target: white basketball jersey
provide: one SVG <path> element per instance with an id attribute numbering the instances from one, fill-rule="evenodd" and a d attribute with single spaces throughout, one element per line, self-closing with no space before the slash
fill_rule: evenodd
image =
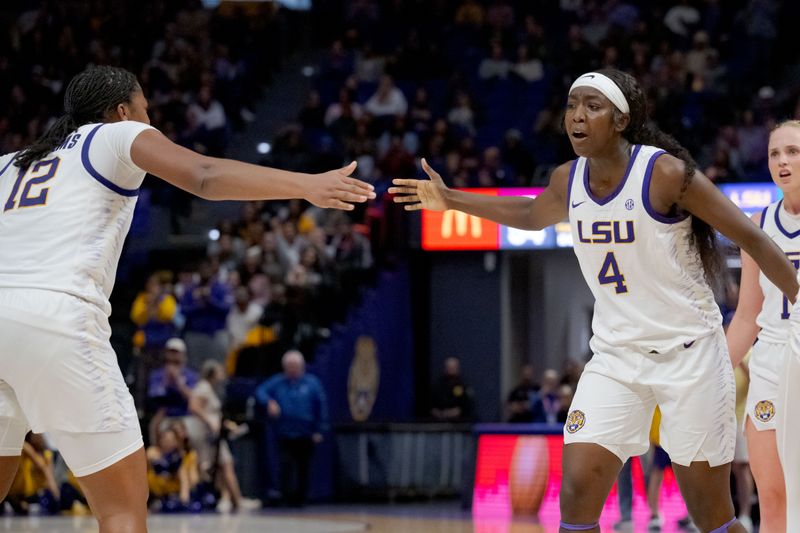
<path id="1" fill-rule="evenodd" d="M 13 164 L 13 153 L 0 157 L 0 249 L 4 252 L 0 264 L 0 287 L 48 289 L 72 294 L 97 305 L 110 315 L 109 296 L 112 290 L 123 243 L 131 223 L 135 204 L 145 172 L 134 165 L 130 157 L 130 148 L 136 136 L 150 126 L 139 122 L 124 121 L 116 123 L 84 125 L 67 137 L 60 147 L 26 169 L 20 169 Z"/>
<path id="2" fill-rule="evenodd" d="M 756 321 L 761 328 L 758 338 L 763 341 L 771 343 L 787 343 L 790 335 L 789 319 L 792 305 L 779 289 L 760 271 L 758 280 L 764 296 L 763 305 Z M 764 231 L 785 253 L 796 268 L 800 268 L 800 217 L 795 218 L 783 209 L 782 199 L 766 207 L 762 213 L 761 226 Z"/>
<path id="3" fill-rule="evenodd" d="M 655 147 L 635 145 L 625 175 L 617 188 L 605 198 L 594 197 L 589 186 L 589 167 L 586 158 L 575 159 L 570 172 L 568 206 L 574 246 L 583 274 L 595 298 L 593 329 L 595 338 L 607 344 L 632 346 L 650 352 L 663 353 L 682 344 L 687 346 L 721 325 L 721 316 L 711 289 L 705 280 L 703 267 L 697 251 L 691 244 L 691 217 L 667 217 L 655 212 L 649 201 L 650 181 L 654 163 L 664 151 Z"/>

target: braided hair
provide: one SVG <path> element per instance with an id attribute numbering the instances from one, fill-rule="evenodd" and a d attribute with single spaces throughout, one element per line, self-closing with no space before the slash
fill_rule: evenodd
<path id="1" fill-rule="evenodd" d="M 630 107 L 630 121 L 621 136 L 633 144 L 651 145 L 662 149 L 685 163 L 685 173 L 680 192 L 682 198 L 695 176 L 697 164 L 688 151 L 673 137 L 667 134 L 648 121 L 647 99 L 646 95 L 634 77 L 624 72 L 614 69 L 604 69 L 596 71 L 611 79 L 622 91 Z M 704 268 L 706 280 L 713 286 L 722 270 L 722 257 L 719 249 L 715 230 L 707 223 L 696 217 L 692 217 L 692 243 L 696 248 Z"/>
<path id="2" fill-rule="evenodd" d="M 135 76 L 127 70 L 109 66 L 90 66 L 72 78 L 66 90 L 64 101 L 64 114 L 40 137 L 30 145 L 15 155 L 14 164 L 20 168 L 26 168 L 49 153 L 62 144 L 66 137 L 82 125 L 103 121 L 107 113 L 113 111 L 119 104 L 130 102 L 132 94 L 140 88 Z"/>

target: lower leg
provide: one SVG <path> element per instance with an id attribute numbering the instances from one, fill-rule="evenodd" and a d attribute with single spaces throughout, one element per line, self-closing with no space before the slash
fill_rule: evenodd
<path id="1" fill-rule="evenodd" d="M 753 480 L 748 463 L 734 463 L 732 466 L 737 488 L 737 497 L 739 508 L 739 516 L 745 516 L 749 517 L 751 513 L 753 490 Z"/>
<path id="2" fill-rule="evenodd" d="M 231 462 L 222 465 L 223 485 L 229 495 L 232 506 L 235 510 L 239 506 L 241 499 L 241 492 L 237 477 L 235 472 L 233 463 Z"/>
<path id="3" fill-rule="evenodd" d="M 761 431 L 757 430 L 748 417 L 745 428 L 750 454 L 750 465 L 758 492 L 761 521 L 759 533 L 782 533 L 786 531 L 786 492 L 783 472 L 778 454 L 775 434 L 775 430 Z"/>
<path id="4" fill-rule="evenodd" d="M 735 514 L 730 492 L 730 464 L 711 467 L 708 462 L 692 462 L 690 466 L 684 466 L 673 463 L 673 468 L 682 494 L 686 503 L 689 514 L 694 522 L 701 531 L 717 533 L 746 533 L 745 528 L 734 520 Z"/>
<path id="5" fill-rule="evenodd" d="M 563 446 L 562 467 L 563 475 L 560 496 L 561 522 L 560 533 L 579 531 L 600 532 L 598 521 L 605 501 L 622 466 L 622 462 L 616 455 L 599 445 L 586 443 L 574 443 Z"/>
<path id="6" fill-rule="evenodd" d="M 0 503 L 4 500 L 15 478 L 21 457 L 22 456 L 0 456 Z"/>
<path id="7" fill-rule="evenodd" d="M 661 487 L 663 479 L 663 472 L 664 471 L 653 465 L 649 478 L 647 490 L 647 500 L 652 518 L 659 515 L 659 500 Z"/>
<path id="8" fill-rule="evenodd" d="M 147 504 L 148 490 L 146 475 L 147 466 L 144 449 L 139 450 L 108 467 L 96 473 L 77 479 L 100 526 L 99 533 L 146 533 Z"/>

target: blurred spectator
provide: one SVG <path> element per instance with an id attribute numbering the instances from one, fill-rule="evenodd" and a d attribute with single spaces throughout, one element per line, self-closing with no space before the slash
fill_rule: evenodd
<path id="1" fill-rule="evenodd" d="M 769 132 L 765 126 L 756 122 L 754 113 L 750 109 L 743 111 L 741 124 L 737 129 L 738 146 L 740 146 L 741 162 L 746 172 L 752 172 L 761 166 L 766 159 Z"/>
<path id="2" fill-rule="evenodd" d="M 197 465 L 197 454 L 192 450 L 185 449 L 179 434 L 174 427 L 168 427 L 160 430 L 154 440 L 155 444 L 150 446 L 146 452 L 148 463 L 148 484 L 151 496 L 156 499 L 164 510 L 179 510 L 188 509 L 191 499 L 192 490 L 199 484 L 199 473 Z"/>
<path id="3" fill-rule="evenodd" d="M 525 364 L 521 370 L 521 382 L 509 393 L 506 404 L 508 415 L 507 421 L 510 423 L 527 423 L 534 422 L 533 406 L 538 399 L 538 387 L 535 382 L 534 367 L 529 364 Z"/>
<path id="4" fill-rule="evenodd" d="M 365 109 L 375 117 L 381 117 L 397 115 L 403 115 L 407 112 L 408 106 L 407 100 L 401 90 L 395 86 L 391 76 L 384 75 L 381 76 L 377 91 L 368 100 L 365 105 Z"/>
<path id="5" fill-rule="evenodd" d="M 138 405 L 143 405 L 146 394 L 148 378 L 151 371 L 161 364 L 161 353 L 166 341 L 175 335 L 175 322 L 177 307 L 177 302 L 171 293 L 171 284 L 168 284 L 170 273 L 154 273 L 148 279 L 145 286 L 145 290 L 139 293 L 133 303 L 130 314 L 131 319 L 138 328 L 133 338 L 134 352 L 136 358 L 133 362 L 134 397 Z"/>
<path id="6" fill-rule="evenodd" d="M 455 357 L 450 357 L 444 360 L 443 373 L 434 384 L 432 391 L 432 405 L 431 414 L 433 418 L 440 421 L 455 422 L 467 422 L 473 420 L 473 392 L 471 388 L 464 380 L 461 372 L 459 359 Z"/>
<path id="7" fill-rule="evenodd" d="M 234 459 L 229 447 L 226 436 L 231 433 L 238 434 L 241 427 L 229 420 L 223 420 L 222 409 L 222 402 L 217 392 L 224 383 L 226 378 L 224 369 L 218 361 L 206 360 L 201 370 L 201 378 L 192 391 L 189 401 L 189 409 L 192 416 L 186 419 L 188 435 L 193 449 L 197 451 L 199 471 L 202 480 L 222 486 L 223 499 L 229 499 L 233 511 L 238 509 L 242 498 L 238 480 L 234 468 Z"/>
<path id="8" fill-rule="evenodd" d="M 188 401 L 192 389 L 196 384 L 198 380 L 197 374 L 191 369 L 186 367 L 186 345 L 182 339 L 178 338 L 169 339 L 165 346 L 163 367 L 153 370 L 150 374 L 148 382 L 148 404 L 151 412 L 155 413 L 151 423 L 150 442 L 155 442 L 155 428 L 167 417 L 185 417 L 188 413 Z"/>
<path id="9" fill-rule="evenodd" d="M 170 274 L 161 272 L 151 275 L 147 280 L 144 291 L 140 292 L 134 301 L 130 313 L 131 319 L 139 328 L 134 338 L 134 346 L 149 350 L 160 350 L 169 338 L 173 337 L 175 333 L 174 319 L 177 309 L 177 302 L 171 293 Z"/>
<path id="10" fill-rule="evenodd" d="M 574 388 L 568 384 L 563 384 L 558 387 L 558 402 L 559 406 L 556 417 L 556 421 L 559 423 L 565 423 L 569 413 L 569 409 L 574 396 Z"/>
<path id="11" fill-rule="evenodd" d="M 224 149 L 226 142 L 227 128 L 227 120 L 224 109 L 221 103 L 213 98 L 211 86 L 205 85 L 199 89 L 197 101 L 188 106 L 187 115 L 190 130 L 193 141 L 193 148 L 201 153 L 217 157 L 224 155 Z"/>
<path id="12" fill-rule="evenodd" d="M 456 94 L 455 104 L 448 112 L 447 119 L 450 124 L 456 126 L 462 130 L 464 134 L 472 136 L 476 133 L 475 124 L 475 115 L 469 95 L 463 91 Z"/>
<path id="13" fill-rule="evenodd" d="M 478 74 L 480 78 L 484 80 L 499 79 L 505 79 L 508 75 L 511 65 L 509 61 L 505 58 L 501 40 L 493 39 L 490 43 L 490 51 L 489 56 L 483 59 L 479 66 Z"/>
<path id="14" fill-rule="evenodd" d="M 55 513 L 59 510 L 60 489 L 55 479 L 53 463 L 53 452 L 48 449 L 42 435 L 30 433 L 25 436 L 20 462 L 15 476 L 8 491 L 5 501 L 9 503 L 16 514 L 27 515 L 30 509 L 30 504 L 39 504 L 42 508 L 43 512 L 51 514 Z"/>
<path id="15" fill-rule="evenodd" d="M 559 399 L 558 391 L 560 379 L 558 372 L 553 369 L 546 369 L 542 375 L 541 386 L 539 392 L 539 399 L 541 403 L 541 408 L 534 407 L 536 422 L 555 424 L 558 422 L 559 411 L 561 407 Z"/>
<path id="16" fill-rule="evenodd" d="M 517 53 L 516 60 L 510 68 L 510 72 L 524 81 L 529 83 L 541 80 L 544 76 L 544 69 L 541 61 L 535 57 L 531 57 L 529 48 L 527 44 L 520 44 L 517 49 Z"/>
<path id="17" fill-rule="evenodd" d="M 314 376 L 306 373 L 304 356 L 298 351 L 288 351 L 282 358 L 283 373 L 275 376 L 260 385 L 255 392 L 256 399 L 266 407 L 268 416 L 274 421 L 279 443 L 281 459 L 281 487 L 284 503 L 293 506 L 301 506 L 305 503 L 308 487 L 309 466 L 315 445 L 322 442 L 324 433 L 328 430 L 328 407 L 325 393 L 319 380 Z"/>
<path id="18" fill-rule="evenodd" d="M 229 347 L 234 348 L 243 342 L 249 330 L 253 328 L 258 322 L 264 310 L 261 305 L 251 300 L 250 290 L 244 286 L 239 286 L 235 292 L 235 302 L 228 314 L 226 324 L 226 329 L 230 339 Z"/>
<path id="19" fill-rule="evenodd" d="M 231 305 L 232 297 L 229 286 L 215 275 L 209 262 L 205 261 L 199 266 L 197 282 L 193 281 L 186 287 L 180 302 L 181 309 L 186 319 L 185 330 L 208 335 L 212 335 L 225 328 L 226 317 Z"/>

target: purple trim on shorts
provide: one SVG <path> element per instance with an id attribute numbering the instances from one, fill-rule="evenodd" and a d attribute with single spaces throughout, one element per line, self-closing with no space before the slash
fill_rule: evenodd
<path id="1" fill-rule="evenodd" d="M 560 528 L 570 531 L 587 531 L 599 527 L 599 523 L 589 525 L 581 524 L 569 524 L 562 521 L 560 523 Z M 716 529 L 715 532 L 711 533 L 716 533 Z"/>
<path id="2" fill-rule="evenodd" d="M 759 225 L 762 230 L 763 230 L 765 221 L 768 213 L 769 204 L 763 209 Z"/>
<path id="3" fill-rule="evenodd" d="M 574 160 L 570 168 L 568 183 L 568 187 L 566 199 L 566 203 L 568 212 L 569 214 L 571 192 L 577 165 L 579 158 Z"/>
<path id="4" fill-rule="evenodd" d="M 666 153 L 665 151 L 659 150 L 652 155 L 648 163 L 645 171 L 643 180 L 642 197 L 643 204 L 647 213 L 656 221 L 666 224 L 674 224 L 682 221 L 688 218 L 688 214 L 679 215 L 671 217 L 666 216 L 659 213 L 653 208 L 650 202 L 650 190 L 653 167 L 657 158 Z"/>
<path id="5" fill-rule="evenodd" d="M 792 233 L 786 230 L 782 224 L 780 220 L 779 214 L 781 210 L 782 203 L 782 199 L 780 199 L 776 207 L 774 217 L 776 225 L 781 232 L 787 237 L 793 239 L 800 235 L 800 230 Z"/>
<path id="6" fill-rule="evenodd" d="M 599 205 L 604 205 L 608 203 L 616 197 L 620 193 L 628 179 L 630 172 L 639 152 L 641 145 L 635 145 L 622 179 L 615 189 L 615 190 L 605 197 L 601 199 L 596 197 L 592 192 L 590 187 L 589 170 L 589 163 L 588 158 L 585 163 L 583 180 L 585 189 L 589 198 Z"/>
<path id="7" fill-rule="evenodd" d="M 737 520 L 736 516 L 734 518 L 730 520 L 721 526 L 709 532 L 710 533 L 726 533 L 728 530 L 729 526 L 733 525 Z"/>

